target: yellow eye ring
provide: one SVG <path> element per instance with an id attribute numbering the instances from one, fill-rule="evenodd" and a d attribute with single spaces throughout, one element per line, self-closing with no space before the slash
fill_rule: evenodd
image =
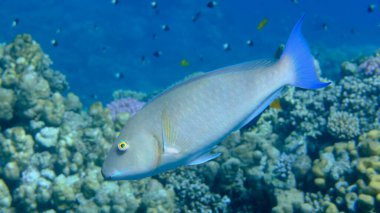
<path id="1" fill-rule="evenodd" d="M 118 146 L 118 150 L 121 151 L 126 151 L 129 147 L 128 143 L 127 143 L 124 141 L 120 142 L 119 141 L 117 148 Z"/>

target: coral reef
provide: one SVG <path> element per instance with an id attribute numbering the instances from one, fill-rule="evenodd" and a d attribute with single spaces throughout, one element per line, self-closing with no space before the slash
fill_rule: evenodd
<path id="1" fill-rule="evenodd" d="M 379 211 L 379 196 L 380 190 L 379 186 L 380 168 L 380 130 L 373 130 L 360 136 L 358 144 L 354 141 L 335 143 L 334 145 L 328 146 L 320 152 L 320 157 L 313 162 L 313 169 L 314 183 L 324 194 L 319 193 L 319 196 L 317 194 L 309 195 L 314 198 L 307 201 L 311 204 L 317 204 L 319 209 L 327 209 L 329 205 L 335 205 L 340 211 L 357 212 L 362 212 Z M 331 204 L 317 199 L 316 198 L 322 196 Z"/>
<path id="2" fill-rule="evenodd" d="M 217 161 L 220 165 L 217 177 L 211 184 L 217 192 L 228 195 L 231 200 L 230 208 L 237 212 L 256 211 L 289 212 L 320 212 L 359 211 L 363 212 L 378 211 L 378 190 L 377 186 L 378 176 L 377 163 L 380 153 L 377 142 L 367 139 L 365 143 L 363 138 L 369 138 L 368 133 L 372 138 L 378 134 L 380 114 L 380 102 L 378 96 L 380 89 L 380 76 L 376 74 L 370 75 L 364 75 L 358 63 L 344 62 L 342 66 L 343 77 L 340 81 L 329 87 L 322 90 L 308 91 L 288 88 L 279 99 L 280 107 L 270 108 L 263 113 L 258 121 L 253 125 L 249 125 L 240 132 L 236 132 L 224 141 L 215 151 L 223 154 Z M 361 179 L 357 178 L 363 173 L 367 175 Z"/>
<path id="3" fill-rule="evenodd" d="M 12 43 L 0 47 L 0 97 L 2 101 L 0 107 L 0 212 L 133 212 L 144 208 L 152 212 L 156 207 L 160 207 L 160 212 L 171 212 L 176 208 L 173 191 L 165 188 L 157 181 L 148 179 L 134 183 L 122 182 L 105 182 L 101 176 L 100 167 L 117 132 L 110 112 L 99 102 L 94 103 L 85 112 L 79 99 L 74 93 L 69 93 L 65 96 L 63 92 L 69 88 L 62 74 L 49 68 L 51 62 L 48 56 L 44 54 L 37 43 L 27 34 L 18 36 Z"/>
<path id="4" fill-rule="evenodd" d="M 359 65 L 359 69 L 364 72 L 365 75 L 376 75 L 380 74 L 380 54 L 378 53 L 374 56 L 372 56 L 370 57 L 364 61 Z"/>
<path id="5" fill-rule="evenodd" d="M 0 211 L 3 212 L 12 212 L 11 203 L 12 205 L 12 198 L 9 190 L 7 186 L 3 180 L 1 178 L 0 181 Z"/>
<path id="6" fill-rule="evenodd" d="M 330 134 L 335 138 L 344 140 L 351 139 L 359 135 L 360 130 L 358 118 L 346 112 L 331 112 L 330 116 L 328 118 L 327 129 Z"/>
<path id="7" fill-rule="evenodd" d="M 182 207 L 175 212 L 227 212 L 227 208 L 231 200 L 226 195 L 224 196 L 211 192 L 209 186 L 205 184 L 201 176 L 193 169 L 177 169 L 177 170 L 165 173 L 160 175 L 159 178 L 169 190 L 173 190 L 176 194 L 175 201 L 177 205 Z"/>
<path id="8" fill-rule="evenodd" d="M 127 98 L 131 98 L 135 99 L 139 101 L 143 101 L 147 100 L 148 96 L 147 94 L 140 92 L 138 92 L 130 90 L 115 90 L 112 95 L 114 100 L 117 100 Z"/>
<path id="9" fill-rule="evenodd" d="M 110 110 L 111 114 L 113 120 L 116 120 L 118 115 L 119 114 L 123 113 L 127 113 L 131 115 L 129 116 L 132 116 L 138 111 L 145 105 L 145 102 L 138 101 L 137 99 L 131 98 L 121 98 L 123 99 L 118 99 L 108 104 L 107 103 L 107 108 Z"/>
<path id="10" fill-rule="evenodd" d="M 214 151 L 222 153 L 220 157 L 203 165 L 181 168 L 137 181 L 122 181 L 114 182 L 104 181 L 101 175 L 100 167 L 112 142 L 125 122 L 152 96 L 131 91 L 118 91 L 113 94 L 117 103 L 105 107 L 99 102 L 94 103 L 85 110 L 78 96 L 67 91 L 69 86 L 62 74 L 50 68 L 51 62 L 38 45 L 29 35 L 20 35 L 9 45 L 0 45 L 0 144 L 0 212 L 187 212 L 368 212 L 380 212 L 380 99 L 380 76 L 378 70 L 378 54 L 364 59 L 342 62 L 342 78 L 331 86 L 322 90 L 313 91 L 290 88 L 286 89 L 279 99 L 277 107 L 270 107 L 254 122 L 228 136 Z"/>

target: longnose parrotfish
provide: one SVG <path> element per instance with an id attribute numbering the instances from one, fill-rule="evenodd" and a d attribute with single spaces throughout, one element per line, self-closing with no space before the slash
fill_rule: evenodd
<path id="1" fill-rule="evenodd" d="M 278 97 L 283 87 L 289 85 L 307 89 L 316 89 L 325 87 L 330 84 L 322 82 L 318 78 L 309 48 L 301 33 L 301 26 L 303 18 L 301 18 L 295 26 L 292 31 L 283 54 L 279 60 L 275 62 L 263 60 L 247 62 L 223 68 L 194 77 L 170 88 L 155 98 L 128 120 L 125 126 L 111 148 L 102 167 L 102 176 L 108 180 L 132 180 L 147 177 L 185 165 L 198 165 L 219 157 L 220 153 L 211 153 L 218 143 L 232 132 L 241 128 L 257 116 L 274 100 Z"/>

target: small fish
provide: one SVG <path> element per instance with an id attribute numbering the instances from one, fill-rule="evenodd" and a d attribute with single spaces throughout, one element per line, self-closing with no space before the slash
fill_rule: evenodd
<path id="1" fill-rule="evenodd" d="M 190 64 L 186 59 L 182 59 L 180 62 L 180 66 L 184 67 L 188 67 Z"/>
<path id="2" fill-rule="evenodd" d="M 93 94 L 95 93 L 91 94 L 90 93 L 90 98 L 95 100 L 99 99 L 98 98 L 97 94 Z"/>
<path id="3" fill-rule="evenodd" d="M 199 18 L 201 16 L 201 12 L 199 10 L 192 18 L 192 22 L 196 22 Z"/>
<path id="4" fill-rule="evenodd" d="M 156 1 L 152 1 L 151 3 L 151 7 L 154 9 L 158 8 L 156 7 L 158 6 Z"/>
<path id="5" fill-rule="evenodd" d="M 57 47 L 58 45 L 58 41 L 56 39 L 52 39 L 51 41 L 51 45 L 54 47 Z"/>
<path id="6" fill-rule="evenodd" d="M 270 108 L 275 108 L 273 109 L 281 110 L 282 109 L 280 101 L 280 99 L 278 98 L 276 99 L 270 104 Z"/>
<path id="7" fill-rule="evenodd" d="M 265 18 L 258 24 L 257 29 L 257 30 L 261 30 L 267 25 L 268 21 L 268 20 L 269 19 Z"/>
<path id="8" fill-rule="evenodd" d="M 376 7 L 376 5 L 375 4 L 371 4 L 367 7 L 369 8 L 367 9 L 369 13 L 375 12 L 374 11 Z"/>
<path id="9" fill-rule="evenodd" d="M 168 25 L 164 24 L 161 26 L 161 27 L 163 31 L 169 31 L 170 29 Z"/>
<path id="10" fill-rule="evenodd" d="M 123 79 L 124 77 L 124 73 L 120 72 L 116 72 L 118 73 L 115 73 L 115 78 L 119 79 Z"/>
<path id="11" fill-rule="evenodd" d="M 254 44 L 252 40 L 247 40 L 246 42 L 247 46 L 252 47 L 253 47 Z"/>
<path id="12" fill-rule="evenodd" d="M 100 49 L 100 50 L 102 53 L 106 53 L 108 48 L 106 47 L 108 46 L 102 46 Z"/>
<path id="13" fill-rule="evenodd" d="M 162 52 L 158 50 L 154 52 L 153 51 L 153 56 L 157 57 L 157 58 L 161 56 L 162 54 Z"/>
<path id="14" fill-rule="evenodd" d="M 113 5 L 117 5 L 119 2 L 119 0 L 111 0 L 111 2 Z"/>
<path id="15" fill-rule="evenodd" d="M 285 48 L 285 45 L 284 44 L 280 44 L 276 50 L 274 56 L 275 59 L 280 59 L 281 55 L 282 55 Z"/>
<path id="16" fill-rule="evenodd" d="M 217 4 L 217 2 L 215 1 L 211 1 L 207 3 L 207 7 L 210 8 L 214 8 Z"/>
<path id="17" fill-rule="evenodd" d="M 231 47 L 229 43 L 224 43 L 223 46 L 224 51 L 230 51 L 231 49 Z"/>
<path id="18" fill-rule="evenodd" d="M 323 23 L 322 25 L 322 29 L 326 31 L 328 30 L 328 26 L 327 23 Z"/>
<path id="19" fill-rule="evenodd" d="M 12 27 L 16 27 L 19 23 L 21 21 L 17 18 L 15 18 L 12 22 Z"/>
<path id="20" fill-rule="evenodd" d="M 232 132 L 242 128 L 260 114 L 274 100 L 280 95 L 282 88 L 289 85 L 306 89 L 316 89 L 325 87 L 330 84 L 322 82 L 318 78 L 311 53 L 301 33 L 301 26 L 303 18 L 302 17 L 293 29 L 283 54 L 277 62 L 269 62 L 265 60 L 253 61 L 226 67 L 196 76 L 174 86 L 157 96 L 129 119 L 118 137 L 111 146 L 110 150 L 103 164 L 101 172 L 105 180 L 131 180 L 144 178 L 186 165 L 200 165 L 216 158 L 222 154 L 211 152 L 222 140 Z"/>
<path id="21" fill-rule="evenodd" d="M 59 27 L 56 29 L 56 33 L 59 34 L 62 32 L 62 28 L 60 27 Z"/>

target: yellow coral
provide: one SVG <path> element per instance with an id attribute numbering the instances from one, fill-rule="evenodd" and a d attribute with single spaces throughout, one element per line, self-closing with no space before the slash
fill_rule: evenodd
<path id="1" fill-rule="evenodd" d="M 329 203 L 327 209 L 326 207 L 326 211 L 324 212 L 329 213 L 339 213 L 339 211 L 335 204 L 333 203 Z"/>
<path id="2" fill-rule="evenodd" d="M 337 153 L 339 153 L 347 150 L 348 145 L 347 142 L 341 142 L 334 144 L 334 151 Z"/>
<path id="3" fill-rule="evenodd" d="M 375 193 L 376 194 L 380 193 L 380 181 L 376 180 L 371 180 L 369 184 L 369 189 Z"/>
<path id="4" fill-rule="evenodd" d="M 315 176 L 320 177 L 324 177 L 324 173 L 322 168 L 323 168 L 327 165 L 327 161 L 324 159 L 320 160 L 318 159 L 314 161 L 312 171 L 313 172 Z"/>
<path id="5" fill-rule="evenodd" d="M 378 159 L 375 157 L 371 157 L 367 158 L 361 158 L 358 163 L 357 166 L 357 171 L 362 174 L 367 174 L 367 169 L 369 168 L 373 168 L 375 162 L 378 162 Z"/>
<path id="6" fill-rule="evenodd" d="M 314 181 L 315 185 L 321 188 L 324 188 L 326 184 L 326 182 L 324 178 L 318 178 L 314 179 Z"/>
<path id="7" fill-rule="evenodd" d="M 380 194 L 379 192 L 376 196 L 376 202 L 379 203 L 380 203 Z"/>
<path id="8" fill-rule="evenodd" d="M 364 210 L 367 211 L 373 208 L 374 206 L 374 198 L 372 196 L 364 194 L 359 194 L 358 204 L 360 209 L 360 210 Z"/>
<path id="9" fill-rule="evenodd" d="M 347 149 L 350 151 L 356 150 L 356 148 L 355 141 L 349 141 L 347 144 Z"/>
<path id="10" fill-rule="evenodd" d="M 375 140 L 379 140 L 380 138 L 380 130 L 373 130 L 369 131 L 366 135 L 368 136 L 368 138 Z"/>

